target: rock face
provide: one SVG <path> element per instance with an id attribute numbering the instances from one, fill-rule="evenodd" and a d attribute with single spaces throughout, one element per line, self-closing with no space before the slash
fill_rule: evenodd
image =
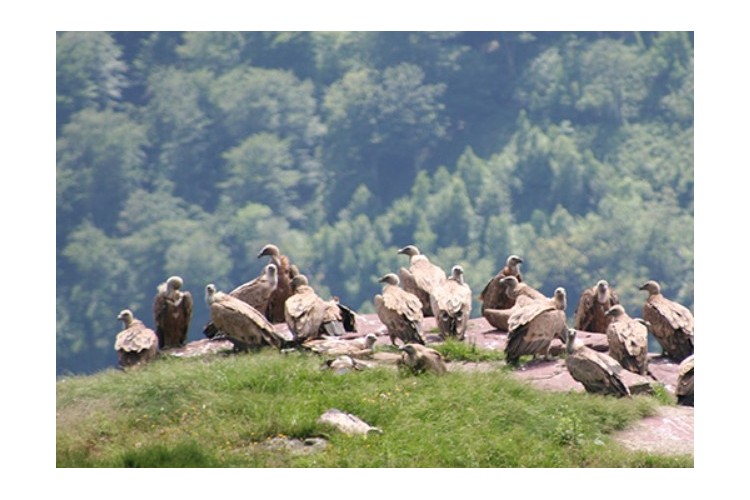
<path id="1" fill-rule="evenodd" d="M 353 415 L 337 409 L 329 409 L 317 420 L 321 423 L 325 423 L 331 425 L 344 433 L 353 435 L 358 434 L 366 435 L 371 433 L 382 434 L 382 430 L 371 426 L 359 418 Z"/>

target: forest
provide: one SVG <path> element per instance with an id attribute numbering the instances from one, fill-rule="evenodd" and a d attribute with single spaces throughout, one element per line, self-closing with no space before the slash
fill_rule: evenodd
<path id="1" fill-rule="evenodd" d="M 321 297 L 336 296 L 360 313 L 373 312 L 379 277 L 408 263 L 396 250 L 411 243 L 447 271 L 460 263 L 476 300 L 471 316 L 479 316 L 478 294 L 511 253 L 522 255 L 524 279 L 548 295 L 561 286 L 567 290 L 569 319 L 583 290 L 606 278 L 631 316 L 640 316 L 646 293 L 637 289 L 648 278 L 660 281 L 664 295 L 694 310 L 694 209 L 693 32 L 410 32 L 57 32 L 56 42 L 56 373 L 91 373 L 117 364 L 113 338 L 122 326 L 116 315 L 125 307 L 153 327 L 152 301 L 158 285 L 171 275 L 180 275 L 196 301 L 189 339 L 200 339 L 209 314 L 203 296 L 207 282 L 226 292 L 259 274 L 267 260 L 255 257 L 264 244 L 274 243 L 305 273 Z"/>

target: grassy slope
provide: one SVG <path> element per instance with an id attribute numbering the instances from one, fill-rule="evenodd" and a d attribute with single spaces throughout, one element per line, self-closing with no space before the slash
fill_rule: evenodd
<path id="1" fill-rule="evenodd" d="M 57 467 L 71 467 L 471 467 L 693 467 L 691 456 L 668 457 L 627 451 L 609 438 L 607 434 L 655 411 L 660 401 L 644 396 L 621 400 L 582 393 L 542 392 L 512 378 L 503 367 L 488 373 L 450 373 L 442 377 L 428 375 L 415 376 L 385 367 L 344 375 L 319 370 L 321 358 L 306 354 L 281 355 L 271 350 L 258 353 L 197 359 L 162 359 L 140 370 L 127 373 L 110 370 L 91 376 L 65 378 L 57 381 Z M 349 437 L 315 421 L 329 408 L 337 408 L 354 414 L 385 432 L 367 437 Z M 254 444 L 278 435 L 293 437 L 325 436 L 330 441 L 326 450 L 306 456 L 265 449 Z M 453 358 L 463 355 L 453 347 Z"/>

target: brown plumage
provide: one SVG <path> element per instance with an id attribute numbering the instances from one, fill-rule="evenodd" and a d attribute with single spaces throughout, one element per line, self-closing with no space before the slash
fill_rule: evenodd
<path id="1" fill-rule="evenodd" d="M 509 364 L 514 365 L 518 364 L 519 358 L 524 355 L 547 356 L 551 342 L 555 338 L 564 339 L 567 328 L 565 312 L 566 302 L 566 296 L 564 288 L 558 287 L 552 299 L 547 298 L 528 301 L 525 305 L 518 304 L 512 309 L 515 309 L 508 320 L 508 339 L 505 349 L 506 359 Z"/>
<path id="2" fill-rule="evenodd" d="M 434 316 L 430 302 L 430 295 L 433 288 L 443 282 L 446 278 L 446 274 L 439 266 L 432 264 L 426 256 L 421 254 L 418 248 L 412 244 L 398 250 L 398 254 L 404 254 L 410 257 L 410 265 L 408 269 L 403 267 L 399 270 L 399 278 L 404 290 L 413 294 L 418 297 L 422 305 L 423 317 Z"/>
<path id="3" fill-rule="evenodd" d="M 300 274 L 294 277 L 292 281 L 293 294 L 285 302 L 285 321 L 297 342 L 304 342 L 305 340 L 318 338 L 325 333 L 332 335 L 340 335 L 345 332 L 341 320 L 341 312 L 335 300 L 325 301 L 320 297 L 310 285 L 305 275 Z"/>
<path id="4" fill-rule="evenodd" d="M 299 274 L 297 267 L 292 264 L 287 256 L 282 255 L 278 247 L 272 244 L 268 244 L 262 248 L 257 257 L 269 256 L 271 261 L 277 268 L 277 286 L 272 292 L 269 298 L 267 307 L 263 312 L 269 321 L 274 324 L 285 322 L 285 302 L 293 293 L 291 281 L 295 275 Z"/>
<path id="5" fill-rule="evenodd" d="M 523 282 L 520 270 L 520 265 L 524 262 L 518 255 L 510 255 L 507 259 L 505 265 L 486 285 L 480 294 L 479 299 L 482 303 L 481 310 L 483 315 L 486 309 L 510 309 L 515 303 L 515 298 L 511 296 L 507 293 L 508 283 L 500 281 L 507 276 L 515 276 L 518 282 Z"/>
<path id="6" fill-rule="evenodd" d="M 566 366 L 572 378 L 584 385 L 586 391 L 592 393 L 619 396 L 630 396 L 630 391 L 627 385 L 622 379 L 621 374 L 624 369 L 620 364 L 608 355 L 589 348 L 576 339 L 576 330 L 570 329 L 567 334 L 566 351 L 567 349 Z"/>
<path id="7" fill-rule="evenodd" d="M 415 343 L 424 344 L 421 324 L 423 319 L 422 304 L 417 296 L 400 288 L 399 283 L 399 277 L 393 273 L 388 273 L 379 280 L 383 285 L 382 294 L 377 294 L 374 298 L 375 309 L 380 320 L 385 326 L 389 334 L 392 344 L 396 345 L 395 339 L 399 338 L 404 343 Z"/>
<path id="8" fill-rule="evenodd" d="M 117 334 L 114 347 L 117 353 L 119 366 L 124 369 L 145 364 L 157 357 L 159 346 L 159 341 L 154 331 L 146 327 L 144 323 L 134 317 L 131 310 L 125 309 L 120 312 L 117 318 L 123 322 L 124 328 Z"/>
<path id="9" fill-rule="evenodd" d="M 678 378 L 677 382 L 676 393 L 678 404 L 688 406 L 694 406 L 694 355 L 690 355 L 681 362 L 678 369 Z"/>
<path id="10" fill-rule="evenodd" d="M 402 346 L 399 350 L 403 351 L 401 360 L 398 365 L 406 367 L 416 374 L 422 373 L 428 371 L 440 375 L 444 374 L 448 371 L 443 357 L 438 351 L 420 344 L 409 343 Z"/>
<path id="11" fill-rule="evenodd" d="M 231 340 L 237 350 L 244 350 L 266 346 L 282 347 L 286 339 L 282 338 L 274 329 L 273 325 L 257 310 L 245 302 L 230 295 L 216 290 L 215 285 L 210 284 L 206 286 L 206 302 L 209 307 L 211 320 L 220 332 L 222 337 Z"/>
<path id="12" fill-rule="evenodd" d="M 451 277 L 434 287 L 430 296 L 431 304 L 431 309 L 435 315 L 441 338 L 454 337 L 462 341 L 467 328 L 472 306 L 472 293 L 470 287 L 464 282 L 464 272 L 461 266 L 457 265 L 452 268 Z"/>
<path id="13" fill-rule="evenodd" d="M 648 367 L 648 329 L 643 323 L 630 317 L 625 311 L 622 305 L 617 304 L 609 309 L 605 314 L 612 319 L 606 331 L 609 348 L 608 354 L 626 369 L 632 372 L 646 376 Z"/>
<path id="14" fill-rule="evenodd" d="M 192 315 L 193 307 L 193 300 L 190 292 L 181 290 L 184 281 L 178 276 L 171 276 L 157 287 L 157 293 L 153 301 L 153 310 L 157 336 L 159 343 L 159 348 L 179 347 L 185 344 Z"/>
<path id="15" fill-rule="evenodd" d="M 514 276 L 508 276 L 500 280 L 506 287 L 506 293 L 517 302 L 522 297 L 534 300 L 541 299 L 548 299 L 543 293 L 523 282 L 521 282 Z"/>
<path id="16" fill-rule="evenodd" d="M 606 311 L 615 305 L 619 304 L 619 298 L 616 292 L 611 288 L 606 280 L 600 280 L 594 287 L 584 290 L 581 295 L 578 303 L 574 318 L 574 329 L 599 333 L 606 333 L 607 327 L 611 321 L 611 317 L 606 316 Z"/>
<path id="17" fill-rule="evenodd" d="M 651 280 L 642 285 L 639 289 L 648 291 L 649 295 L 643 307 L 643 318 L 651 324 L 651 330 L 655 337 L 662 347 L 665 355 L 678 362 L 693 354 L 694 350 L 694 319 L 692 314 L 686 307 L 663 296 L 658 282 Z"/>

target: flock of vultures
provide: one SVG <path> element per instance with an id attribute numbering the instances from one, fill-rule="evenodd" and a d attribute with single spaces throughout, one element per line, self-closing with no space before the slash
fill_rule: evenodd
<path id="1" fill-rule="evenodd" d="M 620 304 L 617 293 L 603 280 L 581 294 L 575 313 L 573 329 L 566 322 L 566 290 L 559 287 L 551 299 L 524 282 L 520 269 L 523 259 L 511 254 L 503 267 L 486 285 L 479 296 L 483 315 L 493 327 L 508 332 L 505 354 L 508 365 L 518 366 L 521 356 L 548 357 L 551 342 L 557 337 L 566 345 L 565 364 L 572 377 L 593 393 L 628 396 L 633 392 L 624 379 L 625 371 L 640 377 L 648 377 L 648 333 L 649 329 L 663 349 L 663 355 L 680 364 L 676 393 L 679 403 L 693 406 L 694 338 L 692 313 L 685 307 L 663 296 L 656 281 L 648 281 L 639 288 L 647 293 L 643 309 L 643 318 L 631 318 Z M 269 262 L 259 276 L 227 293 L 218 291 L 213 283 L 206 286 L 204 299 L 210 310 L 210 320 L 202 330 L 209 339 L 228 339 L 239 352 L 271 345 L 280 350 L 303 348 L 335 356 L 327 365 L 357 366 L 357 360 L 372 356 L 376 335 L 361 337 L 345 334 L 356 331 L 356 314 L 336 298 L 325 300 L 318 295 L 305 276 L 275 245 L 268 244 L 260 252 L 257 258 L 269 257 Z M 431 371 L 441 374 L 446 371 L 444 359 L 436 350 L 426 346 L 422 325 L 424 317 L 434 316 L 441 339 L 464 340 L 472 307 L 472 291 L 465 281 L 462 266 L 454 265 L 449 276 L 412 244 L 397 251 L 409 257 L 409 266 L 381 277 L 382 291 L 373 298 L 378 318 L 386 328 L 392 344 L 400 349 L 399 364 L 416 372 Z M 153 304 L 155 331 L 148 328 L 127 309 L 117 317 L 125 324 L 115 341 L 120 367 L 127 368 L 143 364 L 155 358 L 159 351 L 185 345 L 194 303 L 190 292 L 181 290 L 184 281 L 178 276 L 172 276 L 159 286 Z M 605 333 L 609 350 L 603 352 L 590 348 L 576 338 L 578 331 Z M 278 323 L 285 323 L 289 330 L 273 328 Z"/>

